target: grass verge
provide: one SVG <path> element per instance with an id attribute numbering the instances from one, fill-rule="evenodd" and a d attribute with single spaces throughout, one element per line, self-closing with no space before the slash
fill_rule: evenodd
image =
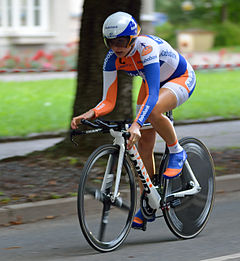
<path id="1" fill-rule="evenodd" d="M 240 116 L 239 99 L 240 101 L 240 75 L 239 71 L 216 71 L 212 72 L 196 72 L 197 80 L 197 84 L 195 89 L 192 95 L 189 100 L 178 108 L 174 109 L 174 114 L 175 120 L 201 119 L 205 119 L 211 117 L 219 116 L 227 119 Z M 134 81 L 133 97 L 135 96 L 134 103 L 141 83 L 141 79 L 137 78 Z"/>
<path id="2" fill-rule="evenodd" d="M 72 112 L 72 108 L 75 91 L 75 79 L 61 79 L 57 80 L 46 80 L 27 82 L 0 82 L 0 95 L 1 99 L 0 110 L 0 136 L 24 136 L 30 133 L 62 130 L 68 128 Z M 175 120 L 202 119 L 219 116 L 227 119 L 233 117 L 240 117 L 240 111 L 239 105 L 240 95 L 240 75 L 239 71 L 218 71 L 214 72 L 197 72 L 197 86 L 190 99 L 184 104 L 175 110 L 174 114 Z M 141 79 L 135 77 L 133 87 L 133 106 L 134 110 Z"/>
<path id="3" fill-rule="evenodd" d="M 0 114 L 0 136 L 12 136 L 19 135 L 23 136 L 31 133 L 49 131 L 56 131 L 62 129 L 66 129 L 69 123 L 72 111 L 72 106 L 74 97 L 75 83 L 73 79 L 46 80 L 27 82 L 0 82 L 0 95 L 1 99 Z"/>

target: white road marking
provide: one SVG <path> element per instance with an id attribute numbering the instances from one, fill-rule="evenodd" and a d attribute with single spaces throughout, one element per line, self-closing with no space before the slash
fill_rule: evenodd
<path id="1" fill-rule="evenodd" d="M 238 260 L 240 260 L 240 253 L 237 253 L 235 254 L 223 256 L 218 257 L 214 258 L 201 260 L 202 261 L 225 261 L 234 259 L 239 258 Z"/>

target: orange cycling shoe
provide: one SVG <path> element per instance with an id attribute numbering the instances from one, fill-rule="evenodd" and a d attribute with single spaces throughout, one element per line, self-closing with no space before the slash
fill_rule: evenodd
<path id="1" fill-rule="evenodd" d="M 184 164 L 187 158 L 187 155 L 184 149 L 183 151 L 182 151 L 178 153 L 170 153 L 169 161 L 168 166 L 166 170 L 163 174 L 163 177 L 167 179 L 175 178 L 176 177 L 180 175 L 182 171 Z"/>

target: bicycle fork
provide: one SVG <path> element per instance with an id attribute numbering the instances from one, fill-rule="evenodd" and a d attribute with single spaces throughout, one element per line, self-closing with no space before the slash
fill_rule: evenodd
<path id="1" fill-rule="evenodd" d="M 125 150 L 125 140 L 123 136 L 121 135 L 124 133 L 116 131 L 115 131 L 112 129 L 110 129 L 110 134 L 115 138 L 114 141 L 114 145 L 119 145 L 120 150 L 119 151 L 118 163 L 117 168 L 116 178 L 115 182 L 115 186 L 114 191 L 110 198 L 110 199 L 112 203 L 116 202 L 116 200 L 118 196 L 119 193 L 118 192 L 121 178 L 121 174 L 122 170 L 124 156 Z M 101 192 L 105 192 L 108 187 L 112 185 L 114 177 L 111 173 L 111 168 L 113 157 L 114 156 L 110 155 L 108 161 L 104 177 L 101 189 Z M 117 203 L 121 204 L 120 202 Z"/>

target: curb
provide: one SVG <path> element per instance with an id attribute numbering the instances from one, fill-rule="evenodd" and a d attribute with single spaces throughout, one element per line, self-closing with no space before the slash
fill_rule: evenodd
<path id="1" fill-rule="evenodd" d="M 46 219 L 52 219 L 61 216 L 66 216 L 70 215 L 77 214 L 77 197 L 71 197 L 73 198 L 56 199 L 36 202 L 34 203 L 28 203 L 12 205 L 0 208 L 0 226 L 17 225 L 25 223 L 35 222 Z M 240 174 L 235 174 L 231 175 L 221 176 L 216 178 L 216 193 L 220 194 L 233 192 L 240 191 Z"/>
<path id="2" fill-rule="evenodd" d="M 76 206 L 78 205 L 76 204 L 77 198 L 75 197 L 73 198 L 55 199 L 42 201 L 31 203 L 27 203 L 12 205 L 0 208 L 0 225 L 16 225 L 26 223 L 34 222 L 45 219 L 52 219 L 58 216 L 65 216 L 75 214 L 77 213 Z"/>
<path id="3" fill-rule="evenodd" d="M 16 142 L 21 141 L 26 141 L 42 139 L 47 139 L 54 138 L 65 137 L 69 132 L 70 131 L 62 130 L 60 131 L 52 132 L 34 133 L 29 134 L 26 136 L 18 136 L 4 137 L 0 137 L 0 143 Z"/>

